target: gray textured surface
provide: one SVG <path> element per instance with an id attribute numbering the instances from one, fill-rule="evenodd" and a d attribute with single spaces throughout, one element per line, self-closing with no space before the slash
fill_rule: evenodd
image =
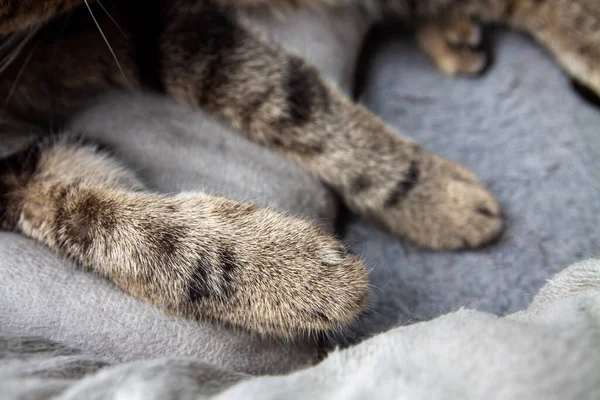
<path id="1" fill-rule="evenodd" d="M 286 375 L 251 377 L 192 360 L 180 358 L 163 358 L 105 367 L 99 371 L 97 362 L 83 354 L 73 354 L 72 350 L 47 341 L 0 336 L 0 378 L 0 393 L 7 399 L 86 399 L 93 400 L 126 399 L 162 400 L 239 399 L 318 399 L 503 400 L 597 400 L 600 396 L 600 266 L 600 260 L 588 260 L 573 265 L 556 275 L 540 291 L 526 310 L 502 318 L 472 310 L 460 310 L 426 322 L 389 330 L 348 349 L 332 352 L 321 364 Z"/>
<path id="2" fill-rule="evenodd" d="M 409 41 L 399 36 L 381 43 L 368 74 L 368 82 L 363 101 L 386 121 L 431 150 L 462 162 L 475 170 L 498 197 L 503 207 L 507 222 L 505 234 L 499 243 L 483 250 L 454 254 L 423 251 L 361 222 L 351 225 L 347 239 L 372 267 L 371 314 L 360 324 L 363 332 L 387 328 L 392 324 L 430 318 L 464 306 L 499 314 L 524 308 L 547 278 L 570 263 L 600 254 L 600 110 L 582 101 L 570 87 L 569 81 L 549 57 L 531 41 L 514 33 L 498 32 L 495 36 L 496 63 L 484 77 L 477 79 L 448 79 L 437 73 L 422 53 Z"/>
<path id="3" fill-rule="evenodd" d="M 504 318 L 471 310 L 460 310 L 426 322 L 397 328 L 371 338 L 354 347 L 333 353 L 317 366 L 284 376 L 274 377 L 261 377 L 240 383 L 215 398 L 222 400 L 252 399 L 325 400 L 333 399 L 424 400 L 593 400 L 600 398 L 600 289 L 600 265 L 598 260 L 588 260 L 566 268 L 541 289 L 527 310 Z"/>

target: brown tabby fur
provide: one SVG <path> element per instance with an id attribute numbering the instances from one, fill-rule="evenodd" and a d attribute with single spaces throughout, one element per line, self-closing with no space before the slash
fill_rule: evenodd
<path id="1" fill-rule="evenodd" d="M 117 63 L 100 35 L 83 0 L 0 0 L 1 53 L 5 58 L 0 75 L 0 97 L 6 100 L 0 115 L 0 132 L 42 132 L 46 122 L 67 117 L 113 86 L 151 87 L 225 118 L 251 139 L 282 153 L 335 189 L 354 211 L 366 215 L 384 227 L 424 247 L 452 250 L 482 246 L 497 237 L 503 227 L 499 206 L 490 193 L 479 184 L 475 175 L 457 163 L 440 158 L 403 138 L 361 106 L 356 105 L 325 81 L 312 66 L 269 41 L 237 13 L 244 7 L 361 7 L 378 15 L 392 14 L 417 27 L 420 42 L 439 68 L 447 74 L 476 73 L 484 66 L 482 56 L 473 49 L 480 39 L 477 22 L 504 23 L 533 35 L 554 54 L 567 71 L 594 90 L 600 93 L 600 3 L 596 0 L 107 0 L 89 4 L 116 56 Z M 367 295 L 367 277 L 361 261 L 325 232 L 306 221 L 234 201 L 200 193 L 169 196 L 148 192 L 132 173 L 95 145 L 63 137 L 42 135 L 25 149 L 0 160 L 0 227 L 27 235 L 107 278 L 127 292 L 180 316 L 210 318 L 261 333 L 291 337 L 300 333 L 328 331 L 350 323 L 363 308 Z"/>

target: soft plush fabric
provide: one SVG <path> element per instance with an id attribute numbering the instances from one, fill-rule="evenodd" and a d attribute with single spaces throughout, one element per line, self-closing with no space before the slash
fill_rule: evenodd
<path id="1" fill-rule="evenodd" d="M 502 318 L 490 314 L 462 309 L 433 320 L 391 330 L 346 350 L 333 352 L 319 365 L 285 376 L 253 378 L 188 359 L 158 359 L 106 368 L 79 381 L 68 381 L 97 366 L 97 361 L 51 343 L 29 339 L 0 337 L 4 348 L 13 348 L 4 354 L 6 367 L 0 369 L 6 380 L 0 384 L 0 391 L 14 397 L 18 394 L 41 398 L 50 394 L 60 399 L 218 399 L 361 399 L 462 400 L 493 399 L 596 400 L 600 395 L 600 260 L 591 260 L 571 266 L 545 285 L 527 310 Z"/>
<path id="2" fill-rule="evenodd" d="M 333 353 L 318 366 L 287 376 L 249 380 L 215 397 L 220 400 L 245 398 L 268 399 L 388 399 L 435 400 L 503 399 L 588 400 L 600 398 L 600 284 L 600 260 L 591 260 L 571 266 L 545 285 L 526 311 L 502 318 L 476 311 L 460 310 L 427 322 L 395 329 L 375 337 L 353 348 Z"/>
<path id="3" fill-rule="evenodd" d="M 407 37 L 392 37 L 379 44 L 370 61 L 362 101 L 385 120 L 434 151 L 463 162 L 478 172 L 502 201 L 507 219 L 507 231 L 500 242 L 484 250 L 452 254 L 421 251 L 353 216 L 344 239 L 369 263 L 372 288 L 367 312 L 340 340 L 352 341 L 403 324 L 427 320 L 464 306 L 498 314 L 524 309 L 547 278 L 570 263 L 600 254 L 600 112 L 578 98 L 557 66 L 528 39 L 502 32 L 497 34 L 497 61 L 487 75 L 479 79 L 449 79 L 441 77 Z M 175 319 L 119 291 L 113 285 L 64 261 L 37 244 L 13 234 L 0 233 L 0 358 L 0 393 L 42 398 L 56 392 L 72 398 L 105 398 L 109 387 L 124 398 L 150 398 L 148 393 L 194 398 L 216 394 L 253 374 L 286 373 L 318 361 L 317 343 L 267 340 L 202 321 Z M 472 311 L 462 311 L 432 321 L 394 330 L 344 352 L 336 352 L 316 368 L 287 377 L 251 380 L 221 395 L 227 397 L 315 397 L 321 391 L 340 398 L 368 396 L 359 390 L 360 382 L 418 399 L 425 389 L 433 396 L 446 391 L 459 399 L 497 389 L 497 398 L 546 398 L 541 377 L 549 376 L 548 390 L 554 394 L 574 394 L 589 382 L 587 364 L 597 367 L 593 323 L 585 324 L 576 299 L 572 308 L 566 304 L 562 314 L 523 314 L 522 321 L 533 317 L 535 322 L 519 323 Z M 169 192 L 202 189 L 309 217 L 331 229 L 338 215 L 336 199 L 326 188 L 288 161 L 240 137 L 224 124 L 188 107 L 155 95 L 112 94 L 71 121 L 74 130 L 113 145 L 116 151 L 154 189 Z M 356 57 L 369 21 L 361 14 L 346 11 L 324 16 L 311 15 L 289 18 L 255 15 L 276 38 L 313 61 L 338 87 L 350 93 Z M 575 368 L 565 352 L 553 352 L 546 339 L 574 346 L 573 359 L 583 366 Z M 531 376 L 512 372 L 504 366 L 530 366 Z M 571 382 L 569 393 L 554 390 L 553 382 Z M 553 360 L 554 355 L 568 359 L 562 370 Z M 3 137 L 0 152 L 15 144 Z M 586 357 L 579 345 L 590 348 Z M 529 385 L 537 376 L 540 386 Z M 585 285 L 598 285 L 586 277 Z M 447 369 L 460 361 L 461 368 Z"/>

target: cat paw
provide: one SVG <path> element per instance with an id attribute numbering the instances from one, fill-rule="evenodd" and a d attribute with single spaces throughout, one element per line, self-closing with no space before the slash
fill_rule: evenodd
<path id="1" fill-rule="evenodd" d="M 408 195 L 405 202 L 400 202 L 391 214 L 397 216 L 394 226 L 400 233 L 420 246 L 434 249 L 451 250 L 470 249 L 480 247 L 487 244 L 499 236 L 503 228 L 500 206 L 492 194 L 480 184 L 476 176 L 469 170 L 455 162 L 432 155 L 422 162 L 425 167 L 422 182 Z"/>
<path id="2" fill-rule="evenodd" d="M 484 52 L 477 49 L 481 42 L 482 38 L 481 28 L 478 25 L 467 19 L 461 19 L 452 23 L 441 25 L 426 23 L 419 26 L 417 32 L 418 40 L 422 48 L 433 61 L 437 68 L 443 73 L 449 76 L 464 75 L 474 75 L 478 74 L 484 70 L 487 64 L 487 58 Z"/>
<path id="3" fill-rule="evenodd" d="M 236 204 L 225 200 L 213 209 L 216 215 L 227 217 L 222 223 L 230 226 L 227 230 L 234 239 L 226 246 L 228 263 L 232 266 L 229 273 L 230 294 L 226 302 L 221 299 L 200 304 L 210 316 L 264 335 L 287 337 L 339 330 L 352 323 L 365 307 L 368 293 L 368 280 L 366 270 L 361 259 L 347 250 L 341 243 L 328 233 L 309 221 L 279 214 L 272 211 L 251 206 Z"/>
<path id="4" fill-rule="evenodd" d="M 480 184 L 476 176 L 469 170 L 457 163 L 431 154 L 423 152 L 414 160 L 394 185 L 379 193 L 379 201 L 371 203 L 384 204 L 371 214 L 378 222 L 390 231 L 409 240 L 420 247 L 438 250 L 457 250 L 478 248 L 489 243 L 499 236 L 503 227 L 500 206 L 491 193 Z"/>

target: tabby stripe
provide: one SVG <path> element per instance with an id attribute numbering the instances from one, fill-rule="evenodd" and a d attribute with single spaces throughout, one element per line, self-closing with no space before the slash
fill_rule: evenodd
<path id="1" fill-rule="evenodd" d="M 385 201 L 385 207 L 393 207 L 397 205 L 401 199 L 407 195 L 416 185 L 418 181 L 420 173 L 418 164 L 416 160 L 412 160 L 406 173 L 402 180 L 397 183 Z"/>

